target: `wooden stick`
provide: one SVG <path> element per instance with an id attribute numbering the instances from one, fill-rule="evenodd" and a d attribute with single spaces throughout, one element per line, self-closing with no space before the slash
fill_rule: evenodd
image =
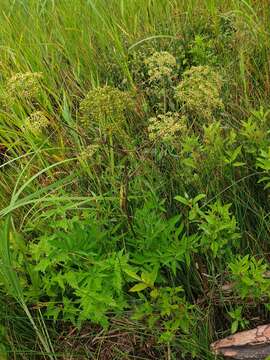
<path id="1" fill-rule="evenodd" d="M 256 328 L 251 330 L 240 332 L 217 341 L 212 344 L 211 347 L 212 351 L 217 355 L 221 355 L 226 358 L 242 360 L 250 360 L 254 359 L 259 360 L 263 360 L 270 355 L 270 324 L 266 324 L 268 325 L 259 326 Z"/>

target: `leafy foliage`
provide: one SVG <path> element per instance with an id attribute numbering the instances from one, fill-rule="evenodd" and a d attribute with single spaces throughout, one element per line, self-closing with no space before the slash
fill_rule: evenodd
<path id="1" fill-rule="evenodd" d="M 249 321 L 242 317 L 242 310 L 243 310 L 242 306 L 238 306 L 233 310 L 229 312 L 229 315 L 233 321 L 232 320 L 231 328 L 231 332 L 232 334 L 236 332 L 239 328 L 244 330 L 249 323 Z"/>
<path id="2" fill-rule="evenodd" d="M 270 282 L 265 276 L 267 266 L 262 259 L 256 260 L 256 258 L 248 255 L 243 257 L 239 256 L 232 261 L 229 265 L 229 270 L 230 268 L 232 278 L 235 282 L 235 289 L 238 293 L 241 298 L 246 298 L 251 297 L 258 301 L 260 299 L 264 296 L 269 296 L 269 292 Z"/>
<path id="3" fill-rule="evenodd" d="M 109 252 L 105 251 L 109 238 L 109 234 L 97 226 L 86 221 L 80 223 L 76 217 L 72 219 L 62 220 L 53 225 L 51 230 L 58 228 L 57 234 L 51 231 L 41 236 L 36 242 L 30 245 L 29 254 L 34 260 L 31 266 L 31 271 L 35 280 L 35 284 L 30 285 L 29 301 L 38 297 L 48 309 L 46 314 L 56 319 L 60 316 L 64 319 L 80 325 L 82 321 L 90 319 L 94 322 L 107 326 L 107 311 L 112 310 L 118 311 L 125 309 L 126 303 L 123 295 L 124 271 L 128 263 L 128 257 L 121 252 Z M 36 294 L 31 290 L 36 283 Z M 50 299 L 48 303 L 45 298 Z"/>
<path id="4" fill-rule="evenodd" d="M 156 288 L 150 292 L 150 298 L 143 297 L 144 301 L 136 310 L 133 319 L 139 320 L 146 317 L 148 325 L 152 330 L 159 324 L 162 330 L 159 341 L 167 343 L 172 341 L 177 332 L 188 333 L 190 330 L 194 321 L 194 307 L 187 303 L 183 295 L 183 289 L 180 287 L 172 288 L 167 287 L 163 288 Z"/>

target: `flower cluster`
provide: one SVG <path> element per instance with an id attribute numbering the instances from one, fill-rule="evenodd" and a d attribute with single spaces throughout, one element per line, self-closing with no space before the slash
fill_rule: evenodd
<path id="1" fill-rule="evenodd" d="M 91 144 L 87 146 L 86 147 L 79 155 L 80 160 L 86 161 L 87 160 L 93 157 L 94 154 L 96 153 L 100 146 L 97 144 Z"/>
<path id="2" fill-rule="evenodd" d="M 134 102 L 130 93 L 122 91 L 116 88 L 107 85 L 102 87 L 91 90 L 81 102 L 80 106 L 80 110 L 82 114 L 81 124 L 88 129 L 91 121 L 97 122 L 101 130 L 108 131 L 114 131 L 117 129 L 121 128 L 125 120 L 125 112 L 134 108 Z"/>
<path id="3" fill-rule="evenodd" d="M 208 66 L 195 66 L 197 67 L 192 67 L 188 70 L 184 72 L 182 81 L 176 88 L 175 98 L 183 105 L 185 111 L 189 114 L 198 118 L 209 120 L 213 119 L 214 112 L 223 108 L 223 103 L 220 96 L 222 85 L 222 80 L 219 74 L 210 67 Z"/>
<path id="4" fill-rule="evenodd" d="M 161 81 L 165 79 L 169 79 L 175 74 L 176 68 L 176 60 L 174 56 L 169 53 L 165 51 L 161 51 L 163 52 L 156 52 L 150 57 L 145 60 L 145 63 L 148 69 L 149 81 L 152 82 L 156 81 L 157 82 Z"/>
<path id="5" fill-rule="evenodd" d="M 179 134 L 186 133 L 187 129 L 185 116 L 181 116 L 177 113 L 167 112 L 169 113 L 157 115 L 157 117 L 153 117 L 149 119 L 149 123 L 148 130 L 150 140 L 158 140 L 162 142 L 169 143 L 173 141 L 177 136 Z"/>
<path id="6" fill-rule="evenodd" d="M 44 112 L 40 111 L 35 111 L 37 112 L 33 112 L 25 121 L 23 128 L 24 130 L 29 131 L 35 135 L 40 135 L 42 132 L 42 130 L 48 127 L 50 122 L 49 121 L 48 117 L 46 116 Z"/>
<path id="7" fill-rule="evenodd" d="M 6 87 L 7 96 L 10 99 L 23 98 L 27 100 L 30 100 L 36 97 L 40 92 L 41 87 L 40 86 L 40 81 L 42 77 L 42 73 L 32 72 L 28 72 L 24 73 L 17 73 L 12 76 L 7 82 Z"/>

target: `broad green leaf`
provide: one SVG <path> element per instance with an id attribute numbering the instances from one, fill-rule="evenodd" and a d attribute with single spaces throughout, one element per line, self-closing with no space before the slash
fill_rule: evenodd
<path id="1" fill-rule="evenodd" d="M 150 272 L 143 271 L 141 275 L 141 280 L 145 283 L 151 286 L 153 286 L 156 280 L 158 272 L 158 268 L 157 266 L 152 270 L 154 271 Z"/>
<path id="2" fill-rule="evenodd" d="M 130 269 L 124 269 L 124 272 L 132 278 L 136 280 L 141 281 L 141 277 L 140 279 L 139 275 L 135 274 L 137 273 Z"/>
<path id="3" fill-rule="evenodd" d="M 139 292 L 147 288 L 148 288 L 148 284 L 143 283 L 139 283 L 137 284 L 130 289 L 128 290 L 131 292 Z"/>
<path id="4" fill-rule="evenodd" d="M 197 195 L 193 200 L 193 203 L 196 203 L 202 199 L 206 197 L 206 194 L 201 194 Z"/>
<path id="5" fill-rule="evenodd" d="M 237 320 L 233 321 L 233 322 L 231 326 L 231 333 L 233 334 L 237 331 L 238 327 L 238 320 Z"/>
<path id="6" fill-rule="evenodd" d="M 189 199 L 187 199 L 179 195 L 177 197 L 176 195 L 174 199 L 179 202 L 185 205 L 189 205 Z"/>

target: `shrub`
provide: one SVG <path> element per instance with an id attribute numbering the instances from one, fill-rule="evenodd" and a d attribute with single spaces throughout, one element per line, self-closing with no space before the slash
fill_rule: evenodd
<path id="1" fill-rule="evenodd" d="M 139 320 L 145 319 L 149 327 L 153 332 L 158 325 L 161 329 L 161 333 L 159 337 L 159 342 L 169 343 L 173 341 L 177 335 L 181 333 L 188 334 L 194 324 L 195 316 L 195 307 L 187 302 L 185 298 L 183 287 L 165 287 L 163 288 L 156 288 L 152 290 L 149 297 L 141 296 L 143 303 L 138 306 L 133 316 L 134 319 Z"/>

